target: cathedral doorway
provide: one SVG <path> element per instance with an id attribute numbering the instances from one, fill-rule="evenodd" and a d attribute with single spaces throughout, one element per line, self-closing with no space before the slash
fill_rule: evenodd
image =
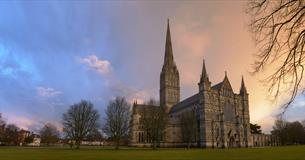
<path id="1" fill-rule="evenodd" d="M 227 147 L 231 147 L 230 148 L 234 147 L 235 143 L 235 138 L 233 133 L 232 135 L 232 130 L 230 130 L 227 135 L 228 139 L 227 143 Z"/>
<path id="2" fill-rule="evenodd" d="M 229 139 L 228 146 L 229 147 L 231 148 L 234 147 L 235 141 L 234 137 L 232 135 Z"/>

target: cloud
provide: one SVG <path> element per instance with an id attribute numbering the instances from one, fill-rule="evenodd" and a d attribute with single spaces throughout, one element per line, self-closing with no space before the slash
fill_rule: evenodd
<path id="1" fill-rule="evenodd" d="M 110 62 L 106 60 L 102 60 L 100 59 L 95 55 L 90 55 L 83 58 L 80 58 L 79 61 L 80 63 L 85 64 L 89 67 L 101 74 L 103 75 L 107 74 L 111 72 L 111 64 Z"/>
<path id="2" fill-rule="evenodd" d="M 114 83 L 113 82 L 109 84 L 109 87 L 111 91 L 112 91 L 115 96 L 122 96 L 126 97 L 126 98 L 129 103 L 134 103 L 132 102 L 137 101 L 139 103 L 143 103 L 148 99 L 150 95 L 147 91 L 136 89 L 135 87 L 129 86 L 119 81 Z"/>
<path id="3" fill-rule="evenodd" d="M 217 3 L 211 2 L 169 3 L 130 3 L 126 4 L 84 3 L 70 3 L 52 2 L 48 5 L 37 3 L 17 3 L 0 6 L 0 111 L 4 114 L 11 112 L 16 116 L 8 119 L 18 119 L 19 115 L 37 119 L 58 122 L 61 114 L 67 107 L 83 98 L 93 100 L 96 106 L 100 106 L 101 111 L 105 106 L 108 100 L 117 95 L 124 96 L 131 102 L 136 98 L 138 102 L 146 100 L 150 97 L 158 98 L 159 78 L 163 60 L 166 28 L 166 18 L 170 18 L 171 31 L 175 60 L 179 68 L 181 80 L 181 95 L 182 99 L 198 92 L 197 83 L 200 77 L 202 58 L 204 56 L 210 80 L 214 84 L 222 80 L 224 76 L 224 70 L 228 71 L 231 84 L 235 91 L 238 91 L 243 73 L 250 98 L 251 121 L 263 126 L 264 130 L 270 130 L 273 123 L 273 117 L 279 105 L 270 104 L 266 98 L 266 93 L 256 77 L 250 77 L 246 70 L 254 60 L 251 55 L 256 50 L 244 25 L 243 1 Z M 292 109 L 290 117 L 301 116 L 305 111 L 302 97 Z M 82 71 L 83 68 L 91 70 L 93 74 Z M 107 53 L 105 54 L 82 54 L 84 53 Z M 57 90 L 45 86 L 56 86 Z M 70 60 L 76 57 L 81 57 L 75 61 Z M 62 91 L 65 95 L 58 96 Z M 49 97 L 53 98 L 43 98 L 39 96 Z M 115 66 L 115 72 L 111 69 Z M 230 18 L 230 23 L 226 22 Z M 76 20 L 79 24 L 75 25 Z"/>
<path id="4" fill-rule="evenodd" d="M 20 115 L 12 114 L 14 115 L 9 114 L 5 116 L 8 118 L 8 123 L 10 124 L 14 124 L 16 125 L 21 129 L 31 130 L 35 128 L 36 131 L 41 126 L 41 122 L 38 122 L 37 120 L 27 117 Z"/>
<path id="5" fill-rule="evenodd" d="M 37 94 L 38 96 L 45 97 L 52 97 L 56 96 L 60 94 L 62 94 L 62 92 L 61 92 L 49 87 L 44 87 L 40 86 L 36 88 Z"/>
<path id="6" fill-rule="evenodd" d="M 181 75 L 181 85 L 189 87 L 194 86 L 198 82 L 200 77 L 199 73 L 201 72 L 202 64 L 202 59 L 206 53 L 207 48 L 210 42 L 210 37 L 206 31 L 204 26 L 202 26 L 201 22 L 197 21 L 187 23 L 179 21 L 174 25 L 172 25 L 172 37 L 174 42 L 176 42 L 173 47 L 176 52 L 176 56 L 177 64 L 180 70 Z"/>

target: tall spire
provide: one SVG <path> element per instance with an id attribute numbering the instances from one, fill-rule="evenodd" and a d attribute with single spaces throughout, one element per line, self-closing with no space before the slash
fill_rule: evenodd
<path id="1" fill-rule="evenodd" d="M 240 94 L 242 94 L 247 93 L 247 92 L 244 81 L 243 76 L 242 77 L 241 86 L 240 90 Z"/>
<path id="2" fill-rule="evenodd" d="M 166 40 L 165 47 L 165 51 L 164 62 L 160 76 L 160 106 L 165 107 L 167 113 L 168 112 L 169 112 L 172 106 L 180 102 L 180 90 L 179 73 L 178 69 L 174 61 L 173 54 L 171 38 L 170 31 L 169 21 L 168 19 L 167 26 Z"/>
<path id="3" fill-rule="evenodd" d="M 205 65 L 205 60 L 203 59 L 202 73 L 201 74 L 200 82 L 207 81 L 205 80 L 209 81 L 208 76 Z"/>
<path id="4" fill-rule="evenodd" d="M 168 18 L 167 30 L 166 39 L 165 50 L 164 65 L 172 65 L 174 60 L 173 61 L 173 56 L 172 45 L 170 31 L 169 20 Z"/>

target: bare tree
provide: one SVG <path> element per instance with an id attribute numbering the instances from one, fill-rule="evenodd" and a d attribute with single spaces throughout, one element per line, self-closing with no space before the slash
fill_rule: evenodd
<path id="1" fill-rule="evenodd" d="M 270 95 L 276 100 L 281 93 L 288 88 L 291 93 L 289 101 L 282 106 L 284 113 L 289 106 L 294 100 L 300 91 L 304 91 L 304 87 L 302 81 L 304 73 L 304 63 L 305 57 L 304 53 L 305 37 L 305 0 L 249 0 L 247 12 L 251 18 L 250 29 L 252 32 L 259 48 L 256 60 L 254 64 L 254 74 L 262 70 L 267 66 L 272 70 L 272 73 L 264 80 L 267 85 L 268 83 Z"/>
<path id="2" fill-rule="evenodd" d="M 19 145 L 20 141 L 19 134 L 20 129 L 15 125 L 13 124 L 8 124 L 5 129 L 4 138 L 4 142 L 9 145 Z"/>
<path id="3" fill-rule="evenodd" d="M 40 132 L 41 142 L 47 144 L 45 145 L 49 145 L 49 144 L 58 142 L 60 134 L 57 128 L 53 124 L 49 123 L 46 124 L 41 128 L 39 132 Z"/>
<path id="4" fill-rule="evenodd" d="M 115 141 L 115 149 L 119 149 L 119 146 L 123 138 L 127 137 L 129 132 L 130 126 L 131 113 L 130 110 L 130 105 L 126 100 L 124 97 L 117 97 L 113 100 L 109 101 L 109 103 L 106 110 L 106 115 L 105 124 L 103 129 L 106 134 L 112 139 Z"/>
<path id="5" fill-rule="evenodd" d="M 140 122 L 142 125 L 144 132 L 144 134 L 147 138 L 148 143 L 152 143 L 152 148 L 155 149 L 156 149 L 158 143 L 159 144 L 165 137 L 165 129 L 167 120 L 167 116 L 163 108 L 159 106 L 156 106 L 157 102 L 155 100 L 151 99 L 145 104 L 152 106 L 145 108 L 141 116 Z"/>
<path id="6" fill-rule="evenodd" d="M 3 118 L 2 119 L 2 115 L 0 112 L 0 143 L 2 143 L 4 141 L 5 127 L 6 124 Z"/>
<path id="7" fill-rule="evenodd" d="M 196 142 L 198 137 L 198 128 L 196 116 L 196 111 L 193 109 L 186 111 L 181 114 L 180 117 L 181 133 L 183 141 L 187 143 L 187 148 L 189 149 L 190 147 L 192 142 Z"/>
<path id="8" fill-rule="evenodd" d="M 0 115 L 0 126 L 6 125 L 5 124 L 5 120 L 3 118 L 1 112 Z"/>
<path id="9" fill-rule="evenodd" d="M 73 141 L 75 141 L 76 147 L 78 150 L 82 140 L 92 131 L 93 131 L 100 126 L 99 125 L 98 121 L 100 116 L 98 112 L 94 107 L 92 103 L 88 101 L 83 100 L 79 103 L 75 104 L 71 106 L 67 112 L 63 114 L 63 118 L 62 122 L 63 126 L 63 130 L 66 135 L 69 140 L 70 138 L 70 144 L 73 144 L 72 140 Z"/>

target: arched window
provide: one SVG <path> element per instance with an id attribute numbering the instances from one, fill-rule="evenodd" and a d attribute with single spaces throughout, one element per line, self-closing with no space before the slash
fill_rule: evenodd
<path id="1" fill-rule="evenodd" d="M 234 119 L 235 115 L 233 105 L 232 105 L 228 102 L 226 102 L 224 106 L 224 119 L 225 121 L 234 122 Z"/>
<path id="2" fill-rule="evenodd" d="M 138 143 L 142 142 L 141 141 L 141 137 L 140 139 L 141 136 L 139 131 L 138 133 Z"/>

